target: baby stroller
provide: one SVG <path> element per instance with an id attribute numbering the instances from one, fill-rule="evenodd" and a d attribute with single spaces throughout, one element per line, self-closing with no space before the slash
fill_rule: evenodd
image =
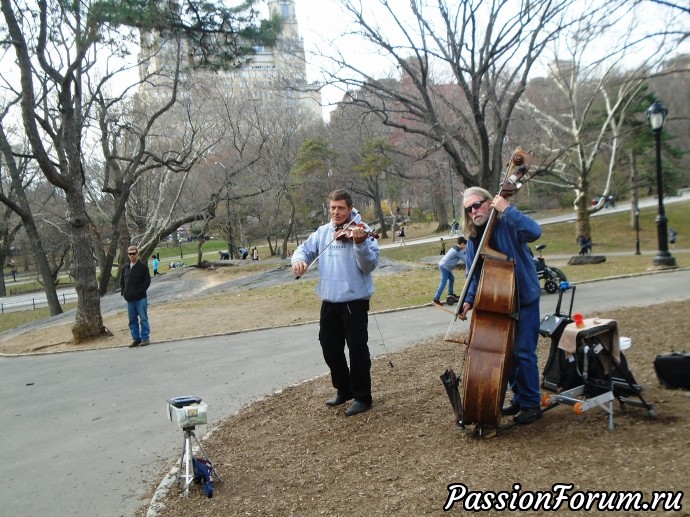
<path id="1" fill-rule="evenodd" d="M 543 394 L 542 403 L 547 409 L 562 403 L 572 405 L 575 413 L 581 415 L 586 411 L 595 407 L 603 408 L 609 415 L 609 430 L 613 430 L 613 399 L 617 400 L 622 408 L 628 405 L 646 408 L 650 417 L 656 417 L 654 410 L 642 397 L 642 388 L 636 381 L 620 348 L 620 341 L 616 321 L 593 318 L 584 321 L 578 313 L 573 316 L 572 311 L 576 287 L 563 282 L 561 286 L 555 313 L 544 317 L 540 325 L 540 334 L 551 339 L 550 353 L 542 374 L 542 388 L 556 394 Z M 561 311 L 563 293 L 571 292 L 570 305 L 567 314 Z"/>

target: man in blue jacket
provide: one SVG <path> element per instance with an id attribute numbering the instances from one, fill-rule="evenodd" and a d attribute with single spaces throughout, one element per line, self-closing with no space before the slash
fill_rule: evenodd
<path id="1" fill-rule="evenodd" d="M 138 259 L 138 247 L 130 246 L 127 251 L 130 262 L 122 267 L 120 278 L 121 294 L 127 302 L 129 325 L 132 341 L 130 347 L 147 346 L 150 342 L 150 327 L 147 312 L 147 291 L 151 282 L 148 266 Z"/>
<path id="2" fill-rule="evenodd" d="M 509 376 L 509 385 L 513 392 L 513 398 L 509 406 L 503 408 L 503 415 L 516 415 L 513 420 L 519 424 L 529 424 L 541 417 L 539 377 L 536 348 L 538 343 L 540 322 L 539 305 L 541 290 L 534 262 L 527 243 L 535 241 L 541 236 L 541 228 L 535 221 L 524 214 L 499 195 L 493 197 L 487 190 L 477 187 L 472 187 L 465 190 L 463 202 L 465 212 L 464 223 L 464 231 L 469 240 L 466 248 L 467 264 L 472 264 L 492 208 L 498 212 L 498 220 L 493 231 L 490 247 L 506 255 L 515 262 L 517 283 L 519 319 L 516 323 L 511 370 Z M 462 312 L 464 317 L 472 307 L 475 299 L 481 268 L 475 268 L 475 275 L 467 280 L 470 282 Z"/>
<path id="3" fill-rule="evenodd" d="M 361 217 L 353 207 L 352 198 L 347 191 L 338 188 L 329 195 L 330 222 L 321 226 L 296 249 L 291 259 L 293 269 L 297 277 L 301 277 L 318 257 L 318 264 L 320 280 L 316 291 L 321 300 L 319 339 L 325 361 L 330 368 L 332 384 L 337 391 L 335 398 L 325 402 L 329 406 L 339 406 L 354 398 L 354 401 L 344 414 L 350 416 L 367 411 L 372 406 L 371 383 L 371 360 L 368 345 L 368 319 L 369 301 L 374 291 L 372 273 L 379 262 L 379 248 L 368 227 L 361 223 Z M 348 347 L 350 363 L 349 368 L 345 354 L 345 343 Z"/>

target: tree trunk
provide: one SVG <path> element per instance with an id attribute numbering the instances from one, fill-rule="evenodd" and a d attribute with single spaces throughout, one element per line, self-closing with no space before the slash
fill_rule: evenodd
<path id="1" fill-rule="evenodd" d="M 381 225 L 381 231 L 379 232 L 381 237 L 385 238 L 387 235 L 385 228 L 385 219 L 383 216 L 383 211 L 381 199 L 381 196 L 378 189 L 371 189 L 374 195 L 373 195 L 372 199 L 374 206 L 374 210 Z"/>
<path id="2" fill-rule="evenodd" d="M 100 277 L 98 287 L 98 292 L 99 296 L 103 296 L 115 288 L 112 282 L 112 268 L 114 264 L 114 259 L 117 252 L 119 237 L 119 230 L 113 233 L 112 238 L 108 246 L 108 249 L 101 262 Z"/>
<path id="3" fill-rule="evenodd" d="M 211 218 L 205 218 L 203 221 L 202 227 L 198 236 L 197 253 L 197 266 L 201 268 L 202 261 L 203 251 L 202 247 L 206 241 L 206 237 L 210 223 Z"/>
<path id="4" fill-rule="evenodd" d="M 293 230 L 294 226 L 295 217 L 296 211 L 296 207 L 292 198 L 288 193 L 286 196 L 286 198 L 290 207 L 290 216 L 283 234 L 281 258 L 286 258 L 287 256 L 289 240 Z"/>
<path id="5" fill-rule="evenodd" d="M 63 311 L 58 298 L 56 290 L 56 281 L 45 253 L 32 214 L 31 217 L 25 221 L 25 228 L 34 256 L 38 273 L 43 282 L 44 291 L 51 316 L 61 314 Z"/>
<path id="6" fill-rule="evenodd" d="M 589 212 L 588 182 L 582 178 L 579 187 L 580 187 L 576 194 L 575 203 L 576 214 L 575 237 L 576 244 L 579 236 L 583 235 L 589 239 L 591 239 L 591 230 Z"/>
<path id="7" fill-rule="evenodd" d="M 380 228 L 380 238 L 387 238 L 387 232 L 385 220 L 385 215 L 382 207 L 380 203 L 375 206 L 377 219 L 379 220 Z"/>
<path id="8" fill-rule="evenodd" d="M 72 330 L 74 340 L 78 343 L 105 334 L 100 307 L 96 270 L 92 237 L 90 229 L 90 221 L 86 209 L 85 201 L 80 186 L 64 190 L 69 210 L 69 217 L 68 222 L 74 259 L 73 273 L 78 300 L 75 320 Z"/>
<path id="9" fill-rule="evenodd" d="M 7 257 L 5 253 L 0 253 L 0 297 L 6 297 L 7 295 L 5 279 L 5 270 L 4 265 Z"/>
<path id="10" fill-rule="evenodd" d="M 231 214 L 230 213 L 230 206 L 229 201 L 227 207 L 226 220 L 227 227 L 226 225 L 227 238 L 228 252 L 231 259 L 234 259 L 236 254 L 236 248 L 234 242 L 234 234 Z"/>
<path id="11" fill-rule="evenodd" d="M 446 203 L 443 189 L 437 186 L 433 191 L 432 201 L 434 207 L 434 211 L 437 215 L 438 221 L 438 225 L 435 231 L 438 232 L 442 232 L 447 231 L 450 227 L 447 218 Z"/>

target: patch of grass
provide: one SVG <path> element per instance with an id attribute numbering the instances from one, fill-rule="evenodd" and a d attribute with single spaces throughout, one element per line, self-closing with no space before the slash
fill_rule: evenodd
<path id="1" fill-rule="evenodd" d="M 591 217 L 590 222 L 592 228 L 593 254 L 604 254 L 612 252 L 634 252 L 636 248 L 636 232 L 631 223 L 630 213 L 626 211 L 614 214 Z M 575 222 L 542 226 L 543 234 L 538 243 L 548 244 L 544 254 L 576 254 L 580 251 L 576 243 Z M 666 215 L 669 221 L 669 226 L 674 228 L 679 234 L 679 247 L 683 247 L 683 235 L 686 243 L 690 243 L 690 202 L 680 202 L 665 206 Z M 641 210 L 639 215 L 640 225 L 640 247 L 642 251 L 658 250 L 657 215 L 657 207 L 648 207 Z"/>
<path id="2" fill-rule="evenodd" d="M 403 307 L 416 306 L 428 303 L 432 300 L 440 279 L 438 269 L 434 264 L 427 267 L 418 268 L 393 275 L 383 275 L 375 278 L 376 291 L 371 301 L 371 307 L 373 311 L 381 311 Z M 464 280 L 463 272 L 459 272 L 456 276 L 456 290 L 461 290 Z"/>
<path id="3" fill-rule="evenodd" d="M 32 280 L 25 280 L 17 283 L 11 282 L 6 282 L 6 289 L 8 296 L 29 293 L 44 293 L 44 285 L 36 279 Z M 75 285 L 74 279 L 66 275 L 60 275 L 56 287 L 59 289 Z"/>
<path id="4" fill-rule="evenodd" d="M 406 262 L 417 262 L 426 257 L 435 256 L 439 256 L 440 247 L 440 243 L 434 243 L 418 244 L 413 246 L 409 246 L 389 248 L 381 250 L 381 256 L 391 260 Z M 447 249 L 450 247 L 447 243 Z"/>
<path id="5" fill-rule="evenodd" d="M 39 309 L 28 311 L 19 311 L 0 314 L 0 333 L 12 329 L 19 327 L 26 324 L 45 319 L 50 317 L 50 313 L 48 308 L 39 308 Z M 76 307 L 76 303 L 71 303 L 62 305 L 63 311 L 66 311 Z"/>

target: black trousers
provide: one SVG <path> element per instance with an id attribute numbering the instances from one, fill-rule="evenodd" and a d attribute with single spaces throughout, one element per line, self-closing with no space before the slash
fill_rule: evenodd
<path id="1" fill-rule="evenodd" d="M 371 390 L 371 360 L 368 345 L 368 321 L 369 299 L 341 303 L 321 302 L 319 339 L 325 361 L 331 372 L 332 386 L 345 395 L 351 395 L 357 400 L 370 405 L 372 401 Z M 349 368 L 345 353 L 345 343 L 348 347 L 350 363 Z"/>

